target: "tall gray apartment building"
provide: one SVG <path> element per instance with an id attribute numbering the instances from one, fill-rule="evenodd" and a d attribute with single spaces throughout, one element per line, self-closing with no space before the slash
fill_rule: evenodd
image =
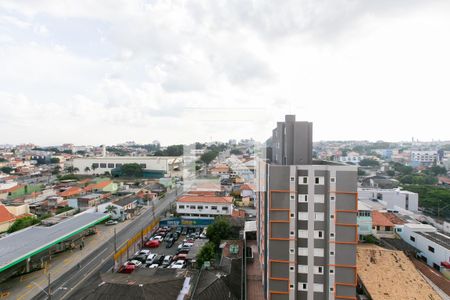
<path id="1" fill-rule="evenodd" d="M 355 299 L 357 278 L 356 271 L 356 247 L 358 238 L 357 227 L 357 167 L 322 161 L 314 161 L 312 157 L 312 123 L 295 121 L 295 116 L 288 115 L 284 122 L 279 122 L 273 132 L 271 142 L 271 157 L 266 161 L 260 160 L 257 169 L 258 196 L 257 207 L 257 220 L 259 252 L 259 258 L 263 268 L 263 282 L 266 298 L 275 300 L 282 299 Z"/>

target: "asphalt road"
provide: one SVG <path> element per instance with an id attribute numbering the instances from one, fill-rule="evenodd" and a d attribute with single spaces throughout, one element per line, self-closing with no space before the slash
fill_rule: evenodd
<path id="1" fill-rule="evenodd" d="M 113 266 L 114 240 L 114 236 L 95 251 L 86 256 L 80 264 L 70 269 L 63 275 L 51 282 L 51 299 L 81 299 L 100 283 L 100 274 L 110 271 Z M 117 241 L 118 249 L 129 239 L 139 232 L 143 228 L 150 224 L 153 219 L 153 214 L 151 208 L 137 217 L 133 221 L 117 234 Z M 156 203 L 155 214 L 156 217 L 162 214 L 169 205 L 175 201 L 176 197 L 175 190 L 165 195 L 165 199 L 161 199 Z M 35 300 L 49 299 L 47 292 L 47 287 L 45 287 L 46 291 L 41 292 L 32 299 Z"/>

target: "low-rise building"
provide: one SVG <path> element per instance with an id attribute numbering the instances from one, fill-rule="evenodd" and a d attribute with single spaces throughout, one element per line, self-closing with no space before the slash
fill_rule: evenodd
<path id="1" fill-rule="evenodd" d="M 386 209 L 391 210 L 397 210 L 401 209 L 416 212 L 418 211 L 418 205 L 419 197 L 417 193 L 412 192 L 398 189 L 388 189 L 366 188 L 358 188 L 358 198 L 361 200 L 376 200 L 385 205 Z"/>
<path id="2" fill-rule="evenodd" d="M 358 214 L 357 219 L 358 229 L 359 239 L 364 241 L 364 237 L 372 234 L 372 213 L 371 208 L 367 205 L 360 201 L 358 201 Z"/>
<path id="3" fill-rule="evenodd" d="M 213 217 L 221 215 L 232 215 L 233 209 L 233 197 L 223 196 L 197 195 L 182 195 L 177 201 L 177 207 L 176 209 L 177 213 L 183 216 L 196 217 Z"/>
<path id="4" fill-rule="evenodd" d="M 221 175 L 228 174 L 230 170 L 228 166 L 229 165 L 223 164 L 216 164 L 210 171 L 210 173 L 213 175 Z"/>
<path id="5" fill-rule="evenodd" d="M 16 219 L 16 217 L 2 204 L 0 204 L 0 233 L 7 231 L 9 227 L 13 224 Z"/>
<path id="6" fill-rule="evenodd" d="M 448 235 L 438 232 L 436 228 L 427 224 L 405 224 L 402 228 L 401 232 L 399 232 L 400 237 L 406 242 L 415 248 L 420 252 L 420 257 L 430 266 L 439 271 L 445 271 L 450 269 L 450 238 Z"/>
<path id="7" fill-rule="evenodd" d="M 79 197 L 75 199 L 69 199 L 67 204 L 71 207 L 76 208 L 81 210 L 85 210 L 91 207 L 95 207 L 95 206 L 100 204 L 102 199 L 103 199 L 103 195 L 101 194 L 93 193 L 91 194 L 87 194 Z"/>
<path id="8" fill-rule="evenodd" d="M 437 162 L 438 156 L 438 155 L 437 151 L 411 151 L 411 155 L 410 159 L 412 167 L 416 167 L 420 165 L 430 165 L 434 162 Z"/>
<path id="9" fill-rule="evenodd" d="M 396 238 L 397 227 L 401 227 L 404 223 L 404 221 L 398 217 L 393 213 L 389 212 L 382 212 L 374 210 L 372 212 L 372 234 L 379 238 Z"/>

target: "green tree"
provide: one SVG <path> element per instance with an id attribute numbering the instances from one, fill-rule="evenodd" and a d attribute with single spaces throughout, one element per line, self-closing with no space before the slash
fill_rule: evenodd
<path id="1" fill-rule="evenodd" d="M 50 160 L 50 163 L 55 164 L 60 163 L 60 159 L 56 157 L 52 157 Z"/>
<path id="2" fill-rule="evenodd" d="M 197 264 L 199 268 L 202 266 L 203 266 L 204 262 L 213 260 L 216 256 L 216 246 L 213 242 L 209 241 L 211 242 L 206 243 L 201 249 L 198 255 L 197 256 Z"/>
<path id="3" fill-rule="evenodd" d="M 236 149 L 232 149 L 230 152 L 230 154 L 238 155 L 242 155 L 243 153 L 240 149 L 234 148 Z"/>
<path id="4" fill-rule="evenodd" d="M 200 160 L 204 162 L 207 165 L 212 161 L 218 156 L 219 152 L 215 150 L 211 150 L 211 151 L 206 152 L 201 155 Z"/>
<path id="5" fill-rule="evenodd" d="M 132 164 L 126 164 L 122 165 L 120 169 L 123 176 L 130 177 L 142 177 L 143 175 L 143 169 L 139 164 L 135 163 L 130 163 Z"/>
<path id="6" fill-rule="evenodd" d="M 445 167 L 437 166 L 432 166 L 430 170 L 432 174 L 436 176 L 441 175 L 446 175 L 447 173 L 447 171 Z"/>
<path id="7" fill-rule="evenodd" d="M 212 242 L 218 247 L 220 243 L 221 240 L 230 238 L 231 232 L 231 225 L 228 219 L 227 219 L 223 217 L 217 217 L 214 222 L 214 223 L 208 226 L 207 231 L 207 235 L 208 239 Z"/>
<path id="8" fill-rule="evenodd" d="M 91 167 L 93 171 L 94 173 L 95 171 L 98 167 L 98 165 L 94 163 L 91 165 Z"/>
<path id="9" fill-rule="evenodd" d="M 84 170 L 86 173 L 90 172 L 90 170 L 91 170 L 89 166 L 86 166 Z"/>
<path id="10" fill-rule="evenodd" d="M 0 171 L 4 173 L 9 174 L 13 171 L 13 168 L 5 166 L 5 167 L 0 168 Z"/>
<path id="11" fill-rule="evenodd" d="M 357 175 L 360 176 L 365 176 L 367 174 L 363 169 L 359 168 L 358 167 Z"/>
<path id="12" fill-rule="evenodd" d="M 372 159 L 364 159 L 360 161 L 359 165 L 362 166 L 378 166 L 380 165 L 379 161 Z"/>
<path id="13" fill-rule="evenodd" d="M 0 162 L 8 162 L 8 160 L 2 157 L 0 157 Z"/>
<path id="14" fill-rule="evenodd" d="M 27 216 L 16 220 L 9 228 L 7 232 L 9 233 L 13 233 L 14 232 L 25 228 L 39 223 L 40 222 L 39 219 L 36 218 L 31 216 Z"/>

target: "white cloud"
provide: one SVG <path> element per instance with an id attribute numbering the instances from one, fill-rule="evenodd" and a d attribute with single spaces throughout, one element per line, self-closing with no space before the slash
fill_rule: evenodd
<path id="1" fill-rule="evenodd" d="M 77 143 L 112 143 L 133 139 L 144 142 L 156 139 L 169 143 L 251 136 L 263 141 L 270 133 L 271 127 L 287 113 L 297 113 L 299 119 L 315 121 L 315 139 L 409 139 L 412 135 L 424 139 L 449 138 L 444 119 L 433 115 L 449 109 L 446 71 L 450 66 L 449 20 L 450 6 L 444 1 L 368 1 L 345 0 L 261 1 L 226 0 L 210 1 L 134 1 L 130 0 L 94 1 L 9 0 L 0 2 L 0 28 L 5 29 L 0 35 L 0 105 L 12 110 L 0 110 L 1 123 L 0 143 L 28 142 L 55 143 L 70 141 Z"/>

